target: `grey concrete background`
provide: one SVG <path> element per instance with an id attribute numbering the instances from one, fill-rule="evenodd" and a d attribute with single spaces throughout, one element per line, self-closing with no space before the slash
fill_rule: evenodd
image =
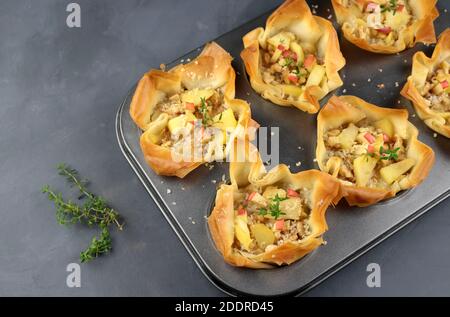
<path id="1" fill-rule="evenodd" d="M 281 1 L 241 0 L 146 1 L 142 0 L 78 0 L 82 10 L 82 28 L 70 29 L 65 25 L 67 0 L 2 0 L 0 6 L 0 295 L 127 296 L 215 296 L 223 295 L 199 271 L 122 156 L 116 141 L 114 127 L 115 112 L 130 86 L 149 68 L 167 62 L 276 6 Z M 308 293 L 307 296 L 365 295 L 450 295 L 450 218 L 448 214 L 450 199 L 443 203 Z M 70 163 L 91 180 L 93 191 L 107 198 L 126 220 L 125 232 L 113 232 L 114 250 L 112 254 L 82 266 L 81 279 L 83 287 L 70 289 L 66 285 L 66 264 L 78 261 L 78 254 L 88 243 L 95 231 L 76 226 L 67 229 L 56 224 L 53 207 L 40 192 L 41 185 L 48 183 L 68 194 L 67 187 L 53 168 L 59 162 Z M 382 271 L 382 287 L 374 290 L 366 286 L 366 266 L 372 262 L 380 263 Z"/>

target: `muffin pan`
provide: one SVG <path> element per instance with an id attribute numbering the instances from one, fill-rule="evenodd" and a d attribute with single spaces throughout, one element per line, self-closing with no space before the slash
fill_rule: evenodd
<path id="1" fill-rule="evenodd" d="M 139 145 L 140 130 L 129 117 L 129 108 L 135 87 L 132 87 L 118 110 L 116 118 L 116 133 L 121 150 L 139 179 L 200 269 L 211 282 L 229 295 L 298 295 L 313 287 L 427 211 L 450 195 L 450 141 L 444 137 L 436 134 L 419 119 L 409 101 L 400 96 L 400 92 L 411 70 L 411 57 L 417 50 L 422 50 L 429 56 L 434 48 L 419 45 L 402 53 L 388 56 L 366 52 L 347 42 L 339 34 L 342 51 L 348 63 L 340 73 L 345 84 L 333 93 L 337 95 L 349 94 L 358 96 L 372 103 L 387 107 L 405 107 L 409 112 L 411 121 L 420 131 L 419 140 L 432 147 L 436 155 L 436 162 L 428 178 L 416 188 L 400 193 L 394 198 L 366 208 L 349 207 L 344 199 L 334 208 L 329 208 L 327 212 L 328 231 L 324 237 L 327 243 L 292 265 L 269 270 L 255 270 L 232 267 L 224 262 L 223 258 L 215 248 L 207 227 L 206 219 L 213 207 L 217 187 L 228 178 L 228 163 L 215 163 L 200 167 L 183 179 L 157 176 L 146 163 Z M 279 153 L 280 163 L 289 164 L 292 172 L 319 167 L 314 163 L 316 142 L 316 115 L 311 115 L 292 107 L 279 107 L 264 99 L 252 90 L 239 55 L 243 47 L 241 37 L 256 27 L 264 25 L 270 12 L 214 40 L 234 56 L 233 66 L 236 71 L 236 98 L 247 100 L 251 105 L 253 118 L 264 127 L 280 127 L 272 137 L 279 138 Z M 435 21 L 436 33 L 440 34 L 448 25 L 444 22 L 449 21 L 450 2 L 440 1 L 438 6 L 441 16 Z M 334 19 L 333 9 L 328 1 L 309 1 L 317 15 Z M 199 54 L 199 48 L 170 63 L 168 68 Z M 321 105 L 325 104 L 331 94 L 321 101 Z"/>

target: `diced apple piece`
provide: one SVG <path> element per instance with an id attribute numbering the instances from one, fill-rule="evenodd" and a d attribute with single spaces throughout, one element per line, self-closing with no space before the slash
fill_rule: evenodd
<path id="1" fill-rule="evenodd" d="M 252 240 L 250 236 L 250 232 L 248 228 L 247 221 L 247 216 L 246 214 L 244 215 L 237 215 L 235 218 L 235 235 L 241 245 L 245 250 L 249 251 Z"/>
<path id="2" fill-rule="evenodd" d="M 296 97 L 300 97 L 303 93 L 304 92 L 303 89 L 297 86 L 291 85 L 279 85 L 279 86 L 283 91 L 285 94 L 290 95 Z"/>
<path id="3" fill-rule="evenodd" d="M 284 200 L 279 203 L 280 209 L 284 214 L 280 215 L 279 219 L 292 219 L 297 220 L 299 219 L 302 212 L 302 206 L 301 199 L 297 197 L 291 197 L 290 199 Z"/>
<path id="4" fill-rule="evenodd" d="M 221 113 L 217 114 L 213 119 L 213 126 L 217 127 L 225 131 L 230 128 L 235 128 L 237 124 L 237 121 L 231 108 L 227 109 Z"/>
<path id="5" fill-rule="evenodd" d="M 379 153 L 380 149 L 384 144 L 384 136 L 382 134 L 378 134 L 376 138 L 374 143 L 371 145 L 373 145 L 373 149 L 375 153 Z"/>
<path id="6" fill-rule="evenodd" d="M 266 226 L 267 225 L 261 224 L 253 224 L 255 225 L 251 225 L 250 229 L 253 236 L 254 237 L 259 248 L 263 250 L 269 245 L 273 244 L 275 241 L 275 236 L 271 229 Z"/>
<path id="7" fill-rule="evenodd" d="M 282 51 L 278 48 L 276 48 L 276 49 L 271 57 L 271 62 L 274 63 L 278 61 L 282 54 Z"/>
<path id="8" fill-rule="evenodd" d="M 283 189 L 273 186 L 268 186 L 263 193 L 263 197 L 266 199 L 272 199 L 276 197 L 276 195 L 281 198 L 285 198 L 286 196 L 286 191 Z"/>
<path id="9" fill-rule="evenodd" d="M 390 137 L 393 137 L 395 132 L 394 131 L 394 127 L 390 120 L 385 118 L 378 121 L 374 122 L 373 126 L 379 129 L 380 129 Z"/>
<path id="10" fill-rule="evenodd" d="M 365 187 L 370 179 L 373 175 L 375 166 L 376 166 L 378 159 L 367 155 L 362 155 L 364 156 L 360 156 L 354 160 L 353 165 L 354 172 L 356 180 L 356 185 L 360 187 Z"/>
<path id="11" fill-rule="evenodd" d="M 325 74 L 325 67 L 317 64 L 312 68 L 312 70 L 308 78 L 306 85 L 306 87 L 313 86 L 318 86 L 322 80 Z"/>
<path id="12" fill-rule="evenodd" d="M 415 165 L 415 161 L 412 159 L 408 158 L 406 159 L 401 161 L 387 166 L 380 169 L 380 174 L 386 183 L 391 184 Z"/>
<path id="13" fill-rule="evenodd" d="M 386 12 L 385 16 L 385 20 L 384 24 L 387 26 L 391 27 L 392 29 L 397 30 L 401 28 L 403 26 L 407 25 L 411 17 L 408 13 L 407 10 L 403 10 L 399 12 L 394 11 L 390 11 Z"/>
<path id="14" fill-rule="evenodd" d="M 181 96 L 181 98 L 182 102 L 187 103 L 192 103 L 195 105 L 200 105 L 201 103 L 201 99 L 203 98 L 206 100 L 211 97 L 214 93 L 214 89 L 199 89 L 195 88 L 195 89 L 184 92 Z"/>
<path id="15" fill-rule="evenodd" d="M 169 120 L 168 123 L 168 127 L 171 134 L 175 134 L 179 132 L 179 129 L 184 128 L 188 122 L 193 121 L 197 120 L 196 119 L 195 115 L 188 111 L 186 111 L 186 113 Z"/>
<path id="16" fill-rule="evenodd" d="M 249 195 L 249 201 L 256 204 L 264 207 L 267 206 L 267 200 L 260 194 L 256 192 L 254 192 L 253 194 L 252 192 L 251 198 Z"/>
<path id="17" fill-rule="evenodd" d="M 289 48 L 290 42 L 295 39 L 295 35 L 293 33 L 289 32 L 281 32 L 268 39 L 267 42 L 271 45 L 273 45 L 276 49 L 280 44 L 288 48 Z"/>
<path id="18" fill-rule="evenodd" d="M 299 63 L 303 63 L 304 59 L 304 53 L 302 48 L 299 44 L 295 42 L 291 42 L 290 44 L 290 48 L 292 52 L 294 52 L 297 56 L 297 62 Z"/>
<path id="19" fill-rule="evenodd" d="M 215 122 L 211 125 L 222 130 L 223 132 L 224 137 L 223 138 L 223 142 L 226 143 L 227 141 L 227 130 L 231 131 L 236 128 L 237 124 L 237 121 L 231 108 L 229 108 L 224 111 L 223 112 L 218 114 L 213 118 L 213 122 Z"/>
<path id="20" fill-rule="evenodd" d="M 358 128 L 352 123 L 350 123 L 347 128 L 346 128 L 340 133 L 338 137 L 339 143 L 343 149 L 350 149 L 352 146 L 358 133 Z"/>
<path id="21" fill-rule="evenodd" d="M 161 134 L 162 132 L 166 127 L 168 123 L 169 119 L 169 115 L 166 113 L 161 113 L 157 118 L 156 120 L 152 121 L 149 125 L 148 130 L 147 128 L 146 133 L 149 133 L 150 139 L 152 143 L 157 144 L 161 139 Z"/>

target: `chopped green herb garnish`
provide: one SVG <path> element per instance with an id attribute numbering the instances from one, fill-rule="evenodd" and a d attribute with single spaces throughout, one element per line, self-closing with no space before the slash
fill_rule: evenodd
<path id="1" fill-rule="evenodd" d="M 289 67 L 292 63 L 293 65 L 294 61 L 291 57 L 287 57 L 286 59 L 285 57 L 285 62 L 284 66 L 287 67 Z"/>
<path id="2" fill-rule="evenodd" d="M 260 208 L 259 213 L 259 215 L 265 216 L 269 213 L 275 220 L 285 213 L 280 210 L 280 202 L 289 199 L 286 197 L 283 198 L 278 196 L 278 193 L 274 198 L 272 198 L 268 208 Z"/>
<path id="3" fill-rule="evenodd" d="M 212 119 L 209 114 L 208 109 L 208 105 L 206 99 L 203 97 L 201 97 L 201 106 L 199 110 L 202 115 L 202 124 L 205 126 L 209 125 L 211 123 Z"/>
<path id="4" fill-rule="evenodd" d="M 384 149 L 383 146 L 381 146 L 379 152 L 381 157 L 379 158 L 382 160 L 390 160 L 394 159 L 394 160 L 398 159 L 398 154 L 397 152 L 401 149 L 398 147 L 392 150 L 388 149 Z"/>
<path id="5" fill-rule="evenodd" d="M 393 11 L 393 16 L 394 14 L 395 16 L 398 5 L 397 0 L 390 0 L 389 3 L 390 4 L 382 5 L 381 6 L 381 12 L 384 13 L 389 11 Z"/>

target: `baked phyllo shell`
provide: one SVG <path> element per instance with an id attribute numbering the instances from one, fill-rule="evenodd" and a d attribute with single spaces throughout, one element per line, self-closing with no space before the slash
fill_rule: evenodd
<path id="1" fill-rule="evenodd" d="M 440 15 L 436 7 L 437 0 L 404 0 L 393 2 L 386 0 L 331 0 L 336 16 L 338 22 L 342 27 L 343 33 L 346 39 L 355 45 L 365 50 L 376 53 L 389 54 L 400 52 L 420 42 L 427 44 L 431 44 L 436 42 L 435 30 L 433 23 L 435 19 Z M 375 9 L 370 9 L 371 5 L 378 5 L 378 12 L 374 12 Z M 373 14 L 380 14 L 384 19 L 384 24 L 381 20 Z M 374 23 L 369 28 L 367 23 Z M 364 37 L 360 35 L 363 31 Z M 369 17 L 365 15 L 373 15 Z"/>
<path id="2" fill-rule="evenodd" d="M 432 149 L 418 140 L 418 129 L 408 121 L 408 112 L 404 109 L 394 109 L 378 107 L 354 96 L 333 96 L 318 115 L 318 123 L 316 157 L 321 170 L 338 178 L 341 184 L 341 193 L 350 205 L 367 206 L 388 198 L 395 196 L 397 192 L 415 187 L 423 181 L 427 176 L 434 163 L 434 153 Z M 329 146 L 337 143 L 337 149 Z"/>
<path id="3" fill-rule="evenodd" d="M 337 34 L 330 21 L 312 14 L 305 0 L 288 0 L 268 18 L 265 29 L 260 27 L 243 36 L 244 49 L 241 53 L 253 89 L 263 97 L 280 106 L 293 106 L 309 113 L 315 113 L 320 109 L 319 101 L 331 91 L 341 86 L 342 82 L 338 72 L 346 63 L 341 53 Z M 272 57 L 273 66 L 279 64 L 285 68 L 275 71 L 283 73 L 284 81 L 280 83 L 274 84 L 263 78 L 263 63 L 265 51 L 269 51 L 270 45 L 274 45 Z M 292 69 L 292 64 L 285 66 L 289 57 L 283 59 L 286 55 L 295 54 L 296 69 Z M 283 42 L 283 34 L 291 35 L 293 44 Z M 300 76 L 303 70 L 305 76 Z M 280 40 L 279 44 L 274 42 Z"/>
<path id="4" fill-rule="evenodd" d="M 170 139 L 175 129 L 188 126 L 194 130 L 199 130 L 204 129 L 205 116 L 200 119 L 195 114 L 209 111 L 210 100 L 214 99 L 217 106 L 226 111 L 219 114 L 208 115 L 209 124 L 215 127 L 226 129 L 233 128 L 233 137 L 243 138 L 250 127 L 255 128 L 259 125 L 251 119 L 251 113 L 249 105 L 243 100 L 234 99 L 235 93 L 235 73 L 231 65 L 232 57 L 216 43 L 212 42 L 206 45 L 200 55 L 189 63 L 179 65 L 168 71 L 156 70 L 151 70 L 142 77 L 138 84 L 130 106 L 130 114 L 135 123 L 143 130 L 140 140 L 140 144 L 146 160 L 153 170 L 158 174 L 162 175 L 183 177 L 209 159 L 191 157 L 187 159 L 172 148 Z M 220 120 L 213 120 L 216 116 L 220 117 Z M 198 127 L 194 124 L 202 122 Z M 203 139 L 203 130 L 201 134 Z M 164 107 L 164 111 L 160 110 Z"/>
<path id="5" fill-rule="evenodd" d="M 450 29 L 446 29 L 441 35 L 431 58 L 429 58 L 422 52 L 418 52 L 414 55 L 413 60 L 412 73 L 401 92 L 404 97 L 412 101 L 416 111 L 419 116 L 426 124 L 430 128 L 450 139 L 450 71 Z M 424 98 L 430 94 L 431 100 Z M 441 74 L 436 74 L 437 69 Z M 437 78 L 440 76 L 444 78 Z"/>
<path id="6" fill-rule="evenodd" d="M 251 146 L 255 162 L 231 162 L 230 167 L 231 185 L 224 184 L 218 189 L 214 208 L 208 220 L 210 232 L 217 248 L 223 256 L 226 262 L 234 266 L 258 269 L 264 269 L 293 263 L 320 246 L 323 242 L 322 234 L 327 230 L 325 214 L 327 208 L 339 193 L 339 184 L 334 178 L 317 170 L 311 170 L 292 174 L 286 165 L 279 165 L 267 173 L 257 151 Z M 259 205 L 249 205 L 258 201 L 267 209 L 274 208 L 264 205 L 270 198 L 274 201 L 280 200 L 279 205 L 294 206 L 294 209 L 284 209 L 280 207 L 280 211 L 286 211 L 277 220 L 265 218 L 257 210 L 250 214 L 250 209 Z M 295 209 L 296 202 L 301 210 L 308 210 L 308 215 Z M 294 215 L 289 215 L 288 210 L 294 211 Z M 263 219 L 262 223 L 258 221 L 254 219 Z M 292 228 L 285 227 L 289 224 Z"/>

